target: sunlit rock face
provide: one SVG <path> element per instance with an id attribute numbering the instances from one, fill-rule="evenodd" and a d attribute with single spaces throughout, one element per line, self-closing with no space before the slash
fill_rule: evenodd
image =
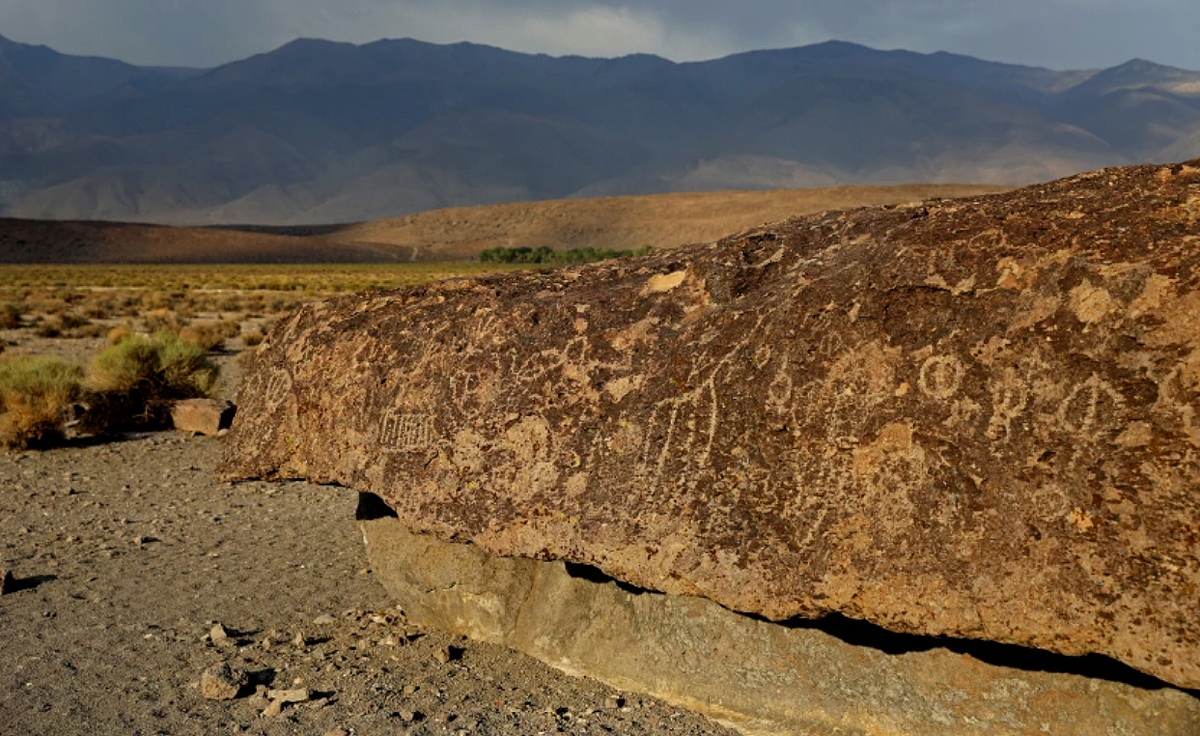
<path id="1" fill-rule="evenodd" d="M 261 348 L 244 386 L 223 472 L 227 479 L 301 477 L 349 486 L 383 496 L 408 530 L 475 544 L 494 555 L 577 561 L 644 589 L 706 597 L 726 607 L 778 620 L 837 612 L 900 632 L 993 640 L 1069 654 L 1103 653 L 1184 688 L 1200 685 L 1200 163 L 1111 169 L 995 196 L 819 215 L 773 224 L 708 245 L 553 272 L 529 272 L 337 299 L 304 307 L 280 323 Z"/>

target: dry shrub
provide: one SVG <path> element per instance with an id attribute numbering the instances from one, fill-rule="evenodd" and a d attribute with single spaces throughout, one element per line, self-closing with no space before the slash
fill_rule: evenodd
<path id="1" fill-rule="evenodd" d="M 202 348 L 171 333 L 161 332 L 150 337 L 134 334 L 107 348 L 93 358 L 88 370 L 86 386 L 94 393 L 88 415 L 88 429 L 98 431 L 168 426 L 170 405 L 180 399 L 202 397 L 210 394 L 215 384 L 219 369 Z"/>
<path id="2" fill-rule="evenodd" d="M 36 357 L 17 357 L 0 360 L 0 401 L 3 405 L 4 414 L 0 416 L 0 442 L 8 447 L 21 449 L 48 445 L 62 439 L 66 418 L 66 408 L 80 396 L 83 371 L 79 366 L 57 357 L 40 356 Z"/>
<path id="3" fill-rule="evenodd" d="M 110 297 L 87 305 L 83 310 L 83 314 L 90 319 L 99 320 L 110 319 L 117 310 L 117 306 L 115 300 Z"/>
<path id="4" fill-rule="evenodd" d="M 34 332 L 39 336 L 47 338 L 64 337 L 73 338 L 98 336 L 103 334 L 103 328 L 97 329 L 90 319 L 82 315 L 73 313 L 64 313 L 56 315 L 50 315 L 40 320 Z"/>
<path id="5" fill-rule="evenodd" d="M 154 309 L 144 314 L 143 319 L 147 331 L 151 333 L 168 332 L 179 333 L 185 326 L 185 321 L 174 311 L 167 309 Z"/>
<path id="6" fill-rule="evenodd" d="M 221 349 L 225 334 L 225 330 L 222 324 L 217 322 L 197 322 L 179 331 L 179 337 L 183 340 L 197 346 L 206 352 L 210 352 Z"/>
<path id="7" fill-rule="evenodd" d="M 222 332 L 222 335 L 226 338 L 236 338 L 241 332 L 241 324 L 242 320 L 236 316 L 223 319 L 218 323 Z"/>
<path id="8" fill-rule="evenodd" d="M 21 309 L 14 304 L 8 303 L 0 305 L 0 329 L 13 329 L 21 327 Z"/>
<path id="9" fill-rule="evenodd" d="M 109 330 L 107 334 L 107 341 L 110 346 L 116 345 L 133 334 L 131 327 L 128 325 L 118 325 Z"/>
<path id="10" fill-rule="evenodd" d="M 34 329 L 35 334 L 40 337 L 47 338 L 56 338 L 61 336 L 63 329 L 63 321 L 60 315 L 52 315 L 39 318 Z"/>
<path id="11" fill-rule="evenodd" d="M 256 347 L 264 341 L 265 337 L 262 331 L 258 329 L 254 329 L 244 334 L 242 337 L 244 344 L 248 347 Z"/>

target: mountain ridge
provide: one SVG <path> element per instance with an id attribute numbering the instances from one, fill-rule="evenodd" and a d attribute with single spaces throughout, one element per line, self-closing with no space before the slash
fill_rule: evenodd
<path id="1" fill-rule="evenodd" d="M 282 225 L 381 219 L 435 208 L 604 195 L 910 182 L 1021 184 L 1134 161 L 1177 161 L 1200 153 L 1200 74 L 1137 60 L 1105 70 L 1060 71 L 983 60 L 957 54 L 884 50 L 838 41 L 793 48 L 750 51 L 705 61 L 679 63 L 644 53 L 611 59 L 525 54 L 476 43 L 432 44 L 412 39 L 383 39 L 364 45 L 300 38 L 271 51 L 209 69 L 161 70 L 53 52 L 34 71 L 5 75 L 2 70 L 32 64 L 28 45 L 0 42 L 0 215 L 44 219 L 96 219 L 202 225 L 235 222 Z M 83 96 L 81 80 L 89 75 L 103 81 L 96 96 Z"/>

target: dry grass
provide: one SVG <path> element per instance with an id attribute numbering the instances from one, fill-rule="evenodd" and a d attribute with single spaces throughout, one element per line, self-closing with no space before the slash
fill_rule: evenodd
<path id="1" fill-rule="evenodd" d="M 21 449 L 50 445 L 61 439 L 67 418 L 66 408 L 80 396 L 83 371 L 81 367 L 59 358 L 47 356 L 29 357 L 22 356 L 0 359 L 0 399 L 4 412 L 0 417 L 0 443 L 7 447 Z"/>
<path id="2" fill-rule="evenodd" d="M 163 331 L 179 334 L 209 350 L 220 348 L 225 341 L 236 339 L 246 326 L 247 333 L 263 329 L 270 320 L 302 303 L 354 291 L 420 284 L 455 277 L 511 270 L 521 266 L 461 262 L 434 264 L 262 265 L 172 265 L 152 266 L 104 265 L 0 265 L 0 309 L 0 330 L 21 326 L 23 315 L 41 337 L 103 336 L 120 324 L 151 334 Z"/>

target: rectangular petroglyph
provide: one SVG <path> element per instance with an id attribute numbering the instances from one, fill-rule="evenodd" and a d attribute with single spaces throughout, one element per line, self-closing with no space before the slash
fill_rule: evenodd
<path id="1" fill-rule="evenodd" d="M 432 417 L 426 414 L 408 413 L 393 410 L 386 414 L 382 423 L 380 435 L 380 443 L 386 450 L 403 451 L 417 451 L 426 449 L 432 446 L 434 438 Z"/>

